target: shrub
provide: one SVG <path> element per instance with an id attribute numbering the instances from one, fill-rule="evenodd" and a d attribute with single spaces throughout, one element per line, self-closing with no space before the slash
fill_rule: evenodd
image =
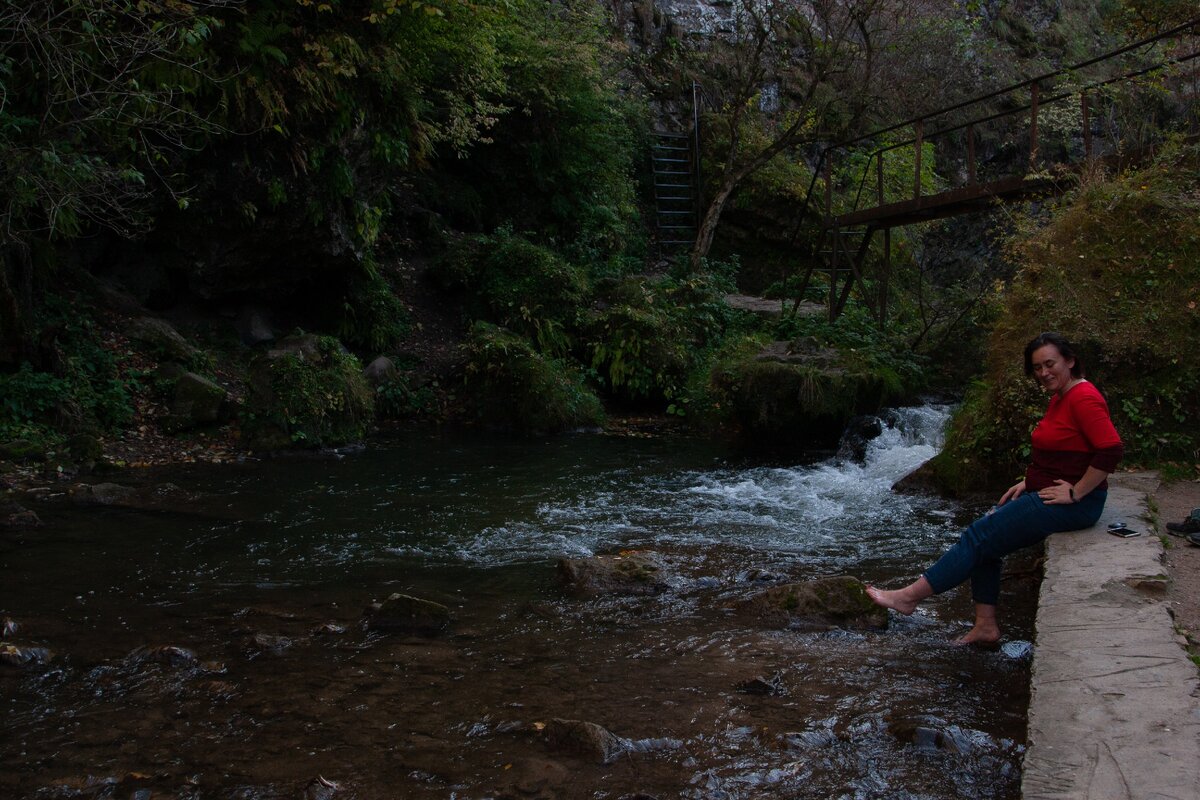
<path id="1" fill-rule="evenodd" d="M 349 345 L 378 352 L 392 347 L 410 332 L 410 323 L 408 310 L 383 278 L 375 272 L 353 281 L 343 303 L 339 336 Z"/>
<path id="2" fill-rule="evenodd" d="M 591 365 L 600 375 L 610 392 L 627 400 L 671 403 L 669 411 L 682 412 L 682 404 L 673 402 L 681 397 L 690 373 L 707 360 L 733 322 L 733 312 L 721 298 L 726 285 L 716 276 L 702 273 L 681 279 L 634 277 L 613 284 L 604 295 L 607 306 L 593 314 L 587 325 Z"/>
<path id="3" fill-rule="evenodd" d="M 28 363 L 23 363 L 16 373 L 0 376 L 0 439 L 19 437 L 52 444 L 72 433 L 118 430 L 134 417 L 129 388 L 122 376 L 117 361 L 100 343 L 100 336 L 87 308 L 60 297 L 50 296 L 41 310 L 37 324 L 42 340 L 52 341 L 56 372 L 39 371 Z"/>
<path id="4" fill-rule="evenodd" d="M 526 433 L 551 433 L 600 424 L 604 419 L 600 401 L 586 385 L 579 370 L 568 361 L 543 355 L 526 339 L 515 333 L 485 322 L 476 322 L 464 347 L 467 362 L 466 375 L 469 401 L 480 420 L 490 425 Z"/>
<path id="5" fill-rule="evenodd" d="M 561 355 L 568 350 L 575 312 L 585 301 L 590 290 L 584 272 L 547 248 L 536 244 L 508 229 L 501 229 L 492 236 L 469 237 L 450 250 L 440 265 L 441 281 L 448 287 L 464 288 L 470 297 L 470 312 L 472 316 L 504 327 L 534 341 L 542 352 Z"/>
<path id="6" fill-rule="evenodd" d="M 344 350 L 336 338 L 326 336 L 300 335 L 281 340 L 277 349 L 252 362 L 247 403 L 242 422 L 252 446 L 261 449 L 276 449 L 292 445 L 311 446 L 334 445 L 362 438 L 373 415 L 373 393 L 362 374 L 361 365 L 356 357 Z"/>

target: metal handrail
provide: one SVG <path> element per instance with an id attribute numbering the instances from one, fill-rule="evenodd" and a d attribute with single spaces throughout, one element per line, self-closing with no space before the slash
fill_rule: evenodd
<path id="1" fill-rule="evenodd" d="M 834 153 L 850 149 L 853 145 L 913 126 L 918 129 L 915 137 L 870 151 L 851 208 L 857 211 L 873 162 L 879 173 L 879 204 L 883 205 L 882 158 L 886 152 L 917 144 L 918 151 L 915 156 L 914 197 L 920 197 L 920 148 L 924 142 L 964 129 L 968 129 L 969 182 L 975 182 L 974 141 L 974 126 L 1032 110 L 1030 159 L 1032 165 L 1037 153 L 1036 125 L 1038 106 L 1053 104 L 1077 95 L 1081 98 L 1085 122 L 1084 140 L 1085 154 L 1090 158 L 1091 136 L 1087 128 L 1088 94 L 1113 84 L 1131 80 L 1150 73 L 1200 58 L 1200 51 L 1166 60 L 1151 66 L 1094 82 L 1080 88 L 1043 98 L 1039 96 L 1041 83 L 1060 76 L 1067 75 L 1194 29 L 1200 26 L 1200 16 L 1160 33 L 1070 66 L 1046 73 L 862 135 L 825 146 L 821 149 L 811 175 L 810 182 L 788 242 L 793 247 L 809 215 L 814 191 L 823 169 L 828 173 L 827 181 L 832 180 L 831 164 Z M 1032 93 L 1031 101 L 1017 107 L 959 122 L 926 134 L 923 128 L 926 122 L 965 108 L 1008 95 L 1026 88 Z M 827 226 L 831 209 L 827 208 L 823 218 Z M 827 206 L 830 188 L 827 184 Z"/>
<path id="2" fill-rule="evenodd" d="M 1200 26 L 1200 18 L 1195 18 L 1180 25 L 1120 48 L 1062 69 L 1040 75 L 970 99 L 849 139 L 825 146 L 821 151 L 800 211 L 800 218 L 791 238 L 793 242 L 811 205 L 812 194 L 822 167 L 834 152 L 848 149 L 852 145 L 907 128 L 967 107 L 1010 94 L 1023 88 L 1035 86 L 1054 77 L 1070 74 Z M 1058 94 L 1040 101 L 1044 105 L 1060 101 L 1074 95 L 1096 90 L 1112 84 L 1133 79 L 1160 69 L 1200 58 L 1200 51 L 1118 76 L 1095 82 L 1075 91 Z M 1028 103 L 1015 108 L 982 116 L 941 129 L 921 137 L 925 141 L 976 125 L 1018 114 L 1031 109 L 1034 104 Z M 874 158 L 881 154 L 917 143 L 916 137 L 871 151 L 864 173 L 864 177 L 853 207 L 857 207 L 870 166 Z"/>

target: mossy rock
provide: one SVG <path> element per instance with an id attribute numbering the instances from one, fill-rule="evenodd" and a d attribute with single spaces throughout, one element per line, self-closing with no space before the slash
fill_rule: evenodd
<path id="1" fill-rule="evenodd" d="M 251 364 L 247 399 L 242 415 L 242 426 L 251 447 L 260 450 L 337 445 L 362 439 L 373 417 L 373 392 L 364 377 L 358 359 L 344 350 L 335 338 L 311 335 L 298 335 L 282 340 L 278 347 L 256 358 Z"/>
<path id="2" fill-rule="evenodd" d="M 181 363 L 190 363 L 200 357 L 201 352 L 187 341 L 171 324 L 162 319 L 150 317 L 141 317 L 131 321 L 125 332 L 128 337 L 145 345 L 156 357 Z"/>
<path id="3" fill-rule="evenodd" d="M 873 602 L 866 594 L 865 585 L 853 577 L 839 576 L 772 587 L 739 603 L 736 608 L 739 614 L 767 627 L 812 630 L 822 630 L 832 628 L 863 629 L 886 629 L 888 622 L 887 611 Z"/>
<path id="4" fill-rule="evenodd" d="M 640 595 L 657 594 L 665 590 L 663 565 L 654 554 L 643 552 L 626 552 L 618 554 L 594 556 L 580 559 L 560 559 L 557 568 L 559 580 L 566 590 L 578 596 L 588 597 L 609 594 Z"/>
<path id="5" fill-rule="evenodd" d="M 774 343 L 761 353 L 738 364 L 724 374 L 724 390 L 731 399 L 734 417 L 747 441 L 775 446 L 831 447 L 836 445 L 845 426 L 855 415 L 875 412 L 899 390 L 890 386 L 888 376 L 841 366 L 837 351 L 796 352 L 790 343 Z"/>

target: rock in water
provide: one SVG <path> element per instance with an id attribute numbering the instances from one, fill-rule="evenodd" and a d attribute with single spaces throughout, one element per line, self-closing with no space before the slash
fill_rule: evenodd
<path id="1" fill-rule="evenodd" d="M 25 529 L 41 527 L 42 522 L 36 513 L 23 507 L 16 503 L 0 501 L 0 529 Z"/>
<path id="2" fill-rule="evenodd" d="M 130 653 L 127 660 L 133 663 L 152 662 L 175 668 L 196 666 L 199 662 L 195 653 L 187 648 L 172 645 L 141 646 Z"/>
<path id="3" fill-rule="evenodd" d="M 318 776 L 308 783 L 304 791 L 304 800 L 332 800 L 340 790 L 340 784 L 325 778 L 322 776 Z"/>
<path id="4" fill-rule="evenodd" d="M 29 647 L 6 644 L 0 646 L 0 664 L 17 667 L 22 667 L 47 664 L 51 659 L 52 655 L 48 649 L 39 647 Z"/>
<path id="5" fill-rule="evenodd" d="M 167 512 L 180 512 L 191 511 L 197 508 L 199 497 L 174 484 L 168 483 L 136 488 L 113 483 L 88 484 L 80 483 L 72 486 L 69 490 L 69 497 L 72 502 L 85 505 L 101 505 L 146 511 Z"/>
<path id="6" fill-rule="evenodd" d="M 594 596 L 609 594 L 644 595 L 661 593 L 666 587 L 662 580 L 662 566 L 654 554 L 644 552 L 628 551 L 614 555 L 600 555 L 582 559 L 561 559 L 558 563 L 559 578 L 567 590 L 579 596 Z"/>
<path id="7" fill-rule="evenodd" d="M 583 756 L 603 765 L 612 764 L 626 749 L 624 741 L 601 726 L 591 722 L 554 718 L 546 725 L 545 732 L 547 743 L 551 748 Z"/>
<path id="8" fill-rule="evenodd" d="M 840 576 L 819 579 L 809 582 L 786 584 L 770 588 L 737 604 L 738 612 L 770 627 L 822 630 L 836 627 L 854 629 L 886 629 L 888 622 L 887 610 L 873 603 L 866 594 L 864 584 L 852 577 Z"/>
<path id="9" fill-rule="evenodd" d="M 433 637 L 447 629 L 451 621 L 449 609 L 441 604 L 404 594 L 396 593 L 387 598 L 378 609 L 369 611 L 370 616 L 368 627 L 373 630 L 395 633 Z"/>

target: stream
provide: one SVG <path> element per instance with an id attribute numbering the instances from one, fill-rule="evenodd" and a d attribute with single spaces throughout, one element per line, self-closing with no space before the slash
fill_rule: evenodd
<path id="1" fill-rule="evenodd" d="M 626 798 L 1018 798 L 1024 745 L 1036 574 L 1016 559 L 1003 585 L 1005 651 L 983 652 L 951 645 L 971 616 L 967 591 L 949 592 L 878 632 L 755 629 L 728 613 L 730 603 L 776 583 L 847 574 L 893 587 L 913 578 L 948 546 L 977 509 L 936 498 L 894 494 L 890 485 L 938 451 L 949 407 L 932 405 L 887 411 L 861 456 L 820 454 L 790 463 L 764 463 L 700 438 L 584 434 L 534 441 L 418 429 L 388 435 L 355 454 L 125 472 L 116 482 L 174 483 L 204 498 L 198 506 L 174 512 L 82 507 L 52 496 L 35 506 L 45 528 L 0 534 L 0 614 L 20 626 L 6 641 L 49 649 L 47 664 L 0 668 L 0 798 L 306 798 Z M 555 561 L 623 550 L 652 550 L 666 563 L 666 590 L 656 595 L 574 598 L 556 583 Z M 431 639 L 368 631 L 362 611 L 396 591 L 444 603 L 454 617 L 449 632 Z M 598 723 L 621 739 L 621 753 L 610 765 L 549 746 L 543 729 L 555 717 Z"/>

